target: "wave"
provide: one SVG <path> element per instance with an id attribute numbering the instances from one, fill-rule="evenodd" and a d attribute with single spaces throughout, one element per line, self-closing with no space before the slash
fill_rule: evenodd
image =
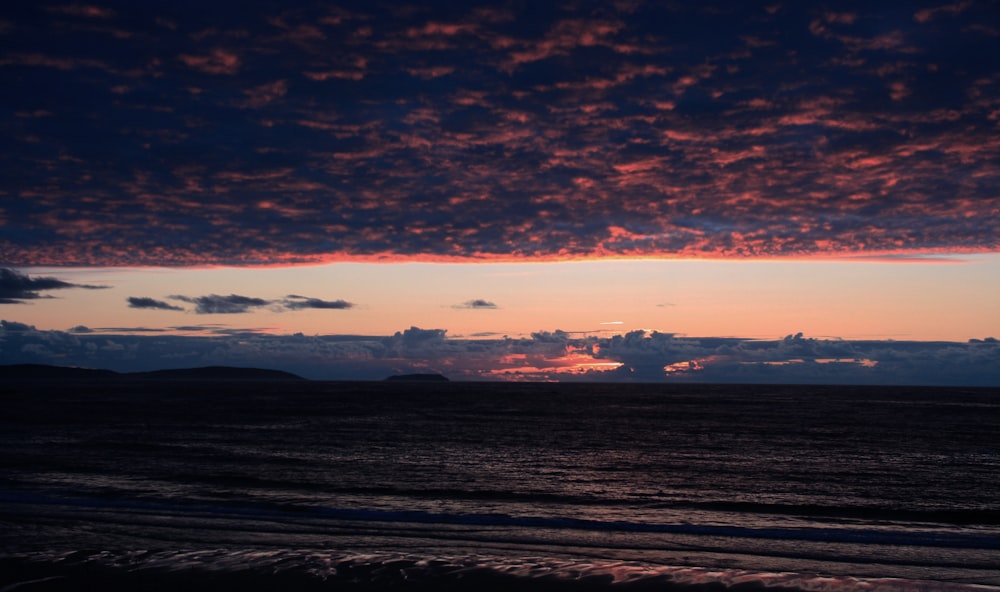
<path id="1" fill-rule="evenodd" d="M 432 487 L 345 487 L 327 484 L 305 483 L 251 476 L 245 476 L 238 479 L 228 476 L 198 476 L 200 480 L 230 485 L 272 486 L 289 490 L 365 496 L 396 496 L 404 498 L 485 502 L 513 502 L 537 505 L 622 507 L 637 506 L 649 509 L 676 510 L 701 510 L 732 513 L 762 514 L 816 518 L 919 522 L 941 524 L 966 525 L 1000 525 L 1000 509 L 973 509 L 892 507 L 885 505 L 836 505 L 723 501 L 691 501 L 647 502 L 635 496 L 616 498 L 606 496 L 540 492 L 524 492 L 483 488 L 472 489 Z"/>
<path id="2" fill-rule="evenodd" d="M 706 536 L 748 539 L 902 546 L 1000 551 L 1000 534 L 992 530 L 930 530 L 910 528 L 816 527 L 770 528 L 713 524 L 646 522 L 541 516 L 516 516 L 502 513 L 468 514 L 362 508 L 343 508 L 279 504 L 271 505 L 214 505 L 125 499 L 67 498 L 0 493 L 0 503 L 13 503 L 129 511 L 141 511 L 177 515 L 266 517 L 274 521 L 312 519 L 331 521 L 391 524 L 494 527 L 518 528 L 529 531 L 560 530 Z"/>
<path id="3" fill-rule="evenodd" d="M 248 592 L 279 589 L 304 591 L 323 590 L 373 591 L 380 590 L 458 591 L 463 590 L 489 591 L 510 590 L 541 591 L 658 591 L 716 592 L 770 588 L 787 592 L 998 592 L 998 586 L 897 578 L 873 578 L 678 566 L 666 566 L 624 561 L 588 561 L 531 557 L 519 558 L 471 555 L 461 556 L 421 556 L 409 554 L 340 554 L 314 550 L 215 549 L 211 550 L 106 552 L 88 551 L 0 558 L 0 592 L 82 589 L 109 591 L 134 589 L 157 590 L 230 590 Z"/>
<path id="4" fill-rule="evenodd" d="M 687 502 L 663 505 L 672 508 L 692 508 L 730 512 L 751 513 L 868 520 L 920 522 L 965 525 L 1000 525 L 1000 510 L 992 509 L 918 509 L 877 506 L 837 506 L 813 504 L 782 504 L 751 502 Z"/>
<path id="5" fill-rule="evenodd" d="M 646 523 L 622 521 L 606 521 L 572 518 L 526 517 L 497 514 L 447 514 L 413 511 L 392 511 L 360 509 L 317 508 L 312 511 L 321 516 L 342 520 L 382 522 L 449 524 L 485 526 L 505 526 L 547 529 L 565 529 L 582 530 L 719 536 L 773 540 L 790 540 L 934 547 L 1000 550 L 1000 536 L 990 535 L 925 531 L 891 531 L 836 528 L 763 528 L 675 523 Z"/>

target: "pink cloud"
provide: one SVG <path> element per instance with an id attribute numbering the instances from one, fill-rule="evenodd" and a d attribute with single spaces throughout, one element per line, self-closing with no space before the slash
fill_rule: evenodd
<path id="1" fill-rule="evenodd" d="M 332 79 L 353 80 L 362 80 L 365 76 L 365 72 L 361 70 L 332 69 L 323 71 L 309 71 L 303 72 L 303 75 L 311 80 L 318 81 L 324 81 Z"/>
<path id="2" fill-rule="evenodd" d="M 521 65 L 567 54 L 576 48 L 603 45 L 611 48 L 616 45 L 612 38 L 624 27 L 622 23 L 614 21 L 583 19 L 567 19 L 556 23 L 541 40 L 528 41 L 507 37 L 493 37 L 491 42 L 496 49 L 512 49 L 508 54 L 508 61 L 502 66 L 505 71 L 512 71 Z"/>
<path id="3" fill-rule="evenodd" d="M 931 8 L 922 9 L 914 13 L 914 20 L 921 23 L 927 23 L 934 19 L 939 15 L 944 14 L 957 15 L 963 12 L 973 4 L 972 0 L 963 0 L 963 1 Z"/>
<path id="4" fill-rule="evenodd" d="M 267 20 L 270 24 L 280 29 L 285 33 L 279 38 L 297 44 L 308 44 L 325 40 L 326 36 L 320 27 L 310 24 L 305 23 L 293 25 L 289 24 L 282 18 L 273 17 Z"/>
<path id="5" fill-rule="evenodd" d="M 283 178 L 289 176 L 294 169 L 286 168 L 281 170 L 245 172 L 237 171 L 229 171 L 216 173 L 214 177 L 218 179 L 233 182 L 264 181 Z"/>
<path id="6" fill-rule="evenodd" d="M 455 71 L 455 67 L 451 66 L 435 66 L 431 67 L 419 67 L 407 68 L 406 70 L 410 75 L 424 79 L 430 79 L 437 78 L 451 74 Z"/>
<path id="7" fill-rule="evenodd" d="M 963 31 L 970 32 L 974 32 L 992 37 L 1000 37 L 1000 28 L 982 23 L 973 23 L 964 28 Z"/>
<path id="8" fill-rule="evenodd" d="M 894 81 L 889 84 L 890 97 L 894 101 L 901 101 L 911 95 L 912 92 L 905 82 L 899 81 Z"/>
<path id="9" fill-rule="evenodd" d="M 236 53 L 218 48 L 213 50 L 206 55 L 200 55 L 182 54 L 177 58 L 187 66 L 193 69 L 209 74 L 235 75 L 241 70 L 241 59 Z"/>
<path id="10" fill-rule="evenodd" d="M 583 80 L 555 82 L 551 88 L 560 89 L 605 91 L 609 89 L 629 84 L 635 79 L 664 76 L 672 70 L 667 67 L 650 64 L 640 66 L 640 65 L 627 64 L 621 67 L 612 77 L 602 78 L 590 78 Z M 547 90 L 549 87 L 541 87 L 540 90 Z"/>
<path id="11" fill-rule="evenodd" d="M 265 84 L 242 91 L 247 96 L 246 100 L 240 103 L 241 106 L 252 108 L 260 108 L 279 100 L 287 94 L 288 88 L 287 80 L 279 80 L 274 82 Z"/>
<path id="12" fill-rule="evenodd" d="M 847 15 L 828 13 L 822 18 L 815 19 L 809 23 L 809 31 L 814 35 L 821 38 L 835 40 L 846 46 L 851 52 L 874 51 L 892 51 L 900 53 L 914 53 L 918 51 L 915 47 L 907 44 L 904 34 L 898 30 L 891 31 L 867 37 L 863 37 L 840 32 L 854 24 L 855 18 Z"/>
<path id="13" fill-rule="evenodd" d="M 777 45 L 777 42 L 772 40 L 749 35 L 744 35 L 740 36 L 748 48 L 755 49 L 765 47 L 772 47 Z"/>
<path id="14" fill-rule="evenodd" d="M 337 124 L 328 121 L 301 119 L 294 122 L 297 124 L 304 127 L 326 131 L 341 131 L 344 126 Z"/>
<path id="15" fill-rule="evenodd" d="M 54 13 L 90 18 L 106 19 L 113 18 L 117 13 L 113 10 L 91 5 L 71 4 L 73 5 L 59 5 L 46 7 L 47 11 Z"/>
<path id="16" fill-rule="evenodd" d="M 84 68 L 95 68 L 112 72 L 113 68 L 105 62 L 99 60 L 84 58 L 68 58 L 56 57 L 35 53 L 27 54 L 9 54 L 6 58 L 0 59 L 0 65 L 14 65 L 38 67 L 46 67 L 66 71 Z"/>
<path id="17" fill-rule="evenodd" d="M 449 37 L 459 35 L 474 33 L 478 28 L 478 24 L 474 23 L 451 23 L 429 22 L 421 27 L 415 27 L 407 30 L 406 35 L 410 37 L 440 36 Z"/>
<path id="18" fill-rule="evenodd" d="M 846 24 L 848 25 L 854 24 L 858 17 L 857 13 L 842 13 L 828 12 L 823 15 L 827 23 Z"/>
<path id="19" fill-rule="evenodd" d="M 717 66 L 706 64 L 701 64 L 690 69 L 687 74 L 684 74 L 678 77 L 673 86 L 673 92 L 678 95 L 682 95 L 689 88 L 711 78 Z"/>

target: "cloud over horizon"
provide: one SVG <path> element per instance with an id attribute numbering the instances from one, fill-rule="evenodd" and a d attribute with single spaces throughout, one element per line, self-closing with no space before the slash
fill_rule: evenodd
<path id="1" fill-rule="evenodd" d="M 485 261 L 639 257 L 791 257 L 998 251 L 1000 241 L 1000 68 L 992 57 L 1000 40 L 1000 4 L 917 1 L 902 7 L 859 3 L 835 12 L 811 3 L 610 3 L 594 10 L 584 6 L 427 3 L 413 9 L 355 1 L 299 5 L 294 11 L 260 2 L 164 5 L 112 0 L 93 5 L 3 5 L 4 47 L 0 69 L 6 92 L 1 154 L 0 263 L 13 266 L 276 265 L 355 260 Z M 218 302 L 220 310 L 238 311 L 258 305 Z"/>
<path id="2" fill-rule="evenodd" d="M 1000 387 L 1000 340 L 990 337 L 962 342 L 872 341 L 809 338 L 797 333 L 778 340 L 682 337 L 666 333 L 637 331 L 610 337 L 576 335 L 563 331 L 539 331 L 525 338 L 449 339 L 446 330 L 412 327 L 389 336 L 308 335 L 281 335 L 215 325 L 184 328 L 203 335 L 148 334 L 154 330 L 75 327 L 69 331 L 39 330 L 29 324 L 0 320 L 0 357 L 7 363 L 42 363 L 135 371 L 215 365 L 255 366 L 290 371 L 308 378 L 336 380 L 378 380 L 392 374 L 435 371 L 456 380 L 487 380 L 746 383 L 942 385 Z"/>

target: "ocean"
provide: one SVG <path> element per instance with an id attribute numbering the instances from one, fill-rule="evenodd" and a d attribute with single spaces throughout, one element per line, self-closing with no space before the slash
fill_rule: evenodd
<path id="1" fill-rule="evenodd" d="M 1000 390 L 950 388 L 601 384 L 119 380 L 14 384 L 0 389 L 0 592 L 95 590 L 692 590 L 1000 590 Z"/>

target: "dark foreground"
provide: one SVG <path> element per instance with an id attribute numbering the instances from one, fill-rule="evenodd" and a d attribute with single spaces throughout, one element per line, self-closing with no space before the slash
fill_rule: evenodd
<path id="1" fill-rule="evenodd" d="M 997 390 L 848 387 L 481 384 L 464 383 L 146 382 L 16 383 L 3 389 L 0 425 L 0 591 L 16 590 L 717 590 L 774 587 L 791 590 L 947 590 L 1000 585 L 1000 394 Z"/>
<path id="2" fill-rule="evenodd" d="M 607 565 L 573 564 L 532 564 L 495 566 L 483 565 L 481 558 L 427 560 L 401 557 L 388 558 L 372 563 L 371 559 L 315 560 L 317 568 L 295 569 L 254 556 L 226 568 L 197 566 L 161 567 L 136 566 L 129 561 L 106 563 L 75 562 L 72 558 L 57 564 L 0 560 L 0 572 L 9 584 L 2 589 L 65 592 L 100 590 L 117 591 L 227 591 L 240 592 L 317 591 L 344 590 L 353 592 L 390 590 L 459 592 L 543 591 L 588 592 L 608 590 L 642 592 L 651 591 L 750 591 L 764 588 L 788 591 L 803 590 L 910 592 L 924 591 L 947 592 L 988 592 L 998 588 L 990 586 L 890 578 L 869 578 L 789 573 L 764 573 L 748 571 L 677 567 L 659 567 L 636 563 Z"/>

